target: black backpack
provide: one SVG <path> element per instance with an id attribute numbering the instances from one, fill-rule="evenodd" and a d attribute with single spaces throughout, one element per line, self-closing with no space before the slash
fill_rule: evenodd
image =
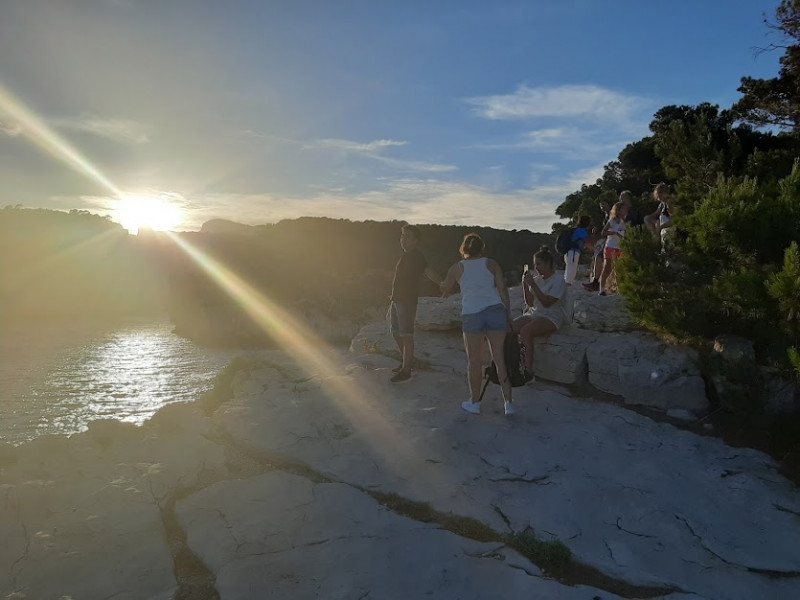
<path id="1" fill-rule="evenodd" d="M 555 251 L 560 254 L 565 254 L 575 247 L 573 239 L 576 229 L 575 227 L 568 227 L 559 234 L 555 243 Z"/>
<path id="2" fill-rule="evenodd" d="M 504 341 L 504 355 L 508 377 L 511 383 L 512 387 L 519 387 L 525 385 L 524 367 L 524 347 L 519 342 L 518 334 L 508 333 Z M 499 385 L 500 383 L 495 364 L 493 360 L 490 365 L 485 367 L 484 372 L 485 382 L 478 401 L 481 400 L 489 383 L 491 382 Z"/>

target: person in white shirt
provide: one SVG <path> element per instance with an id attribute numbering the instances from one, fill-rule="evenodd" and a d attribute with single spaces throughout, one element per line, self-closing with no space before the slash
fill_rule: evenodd
<path id="1" fill-rule="evenodd" d="M 599 295 L 606 296 L 606 284 L 607 280 L 614 268 L 614 263 L 621 255 L 621 241 L 625 234 L 626 225 L 625 221 L 628 211 L 628 205 L 622 202 L 618 202 L 613 205 L 610 213 L 610 217 L 608 221 L 601 232 L 601 236 L 606 236 L 606 241 L 604 249 L 604 261 L 603 270 L 600 277 Z"/>
<path id="2" fill-rule="evenodd" d="M 475 232 L 466 235 L 459 250 L 463 259 L 451 267 L 441 285 L 443 297 L 459 282 L 462 295 L 462 323 L 463 337 L 468 360 L 468 381 L 471 398 L 461 404 L 463 410 L 475 414 L 480 414 L 480 394 L 485 340 L 487 341 L 495 364 L 503 395 L 505 415 L 511 415 L 515 412 L 512 400 L 512 387 L 507 372 L 504 354 L 504 343 L 506 335 L 511 329 L 510 299 L 500 265 L 492 259 L 483 256 L 484 242 Z"/>
<path id="3" fill-rule="evenodd" d="M 670 192 L 669 187 L 664 183 L 660 183 L 653 189 L 653 196 L 659 203 L 657 211 L 646 218 L 646 223 L 656 236 L 660 237 L 663 251 L 668 233 L 673 224 L 676 212 L 676 208 L 674 204 L 674 198 Z M 651 222 L 647 223 L 647 218 L 651 218 Z"/>
<path id="4" fill-rule="evenodd" d="M 527 271 L 523 274 L 522 283 L 526 306 L 522 315 L 513 321 L 513 331 L 519 334 L 525 347 L 525 378 L 528 382 L 533 379 L 533 369 L 534 338 L 546 336 L 558 330 L 567 321 L 566 312 L 567 285 L 563 277 L 557 275 L 554 266 L 554 257 L 547 246 L 543 246 L 533 256 L 535 276 L 532 271 Z"/>

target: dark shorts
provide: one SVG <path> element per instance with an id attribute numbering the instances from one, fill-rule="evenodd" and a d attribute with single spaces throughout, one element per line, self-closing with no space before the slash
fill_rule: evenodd
<path id="1" fill-rule="evenodd" d="M 487 332 L 506 331 L 508 323 L 506 307 L 502 304 L 498 304 L 486 308 L 477 313 L 467 314 L 462 315 L 462 331 L 465 333 L 482 333 Z"/>
<path id="2" fill-rule="evenodd" d="M 416 299 L 414 302 L 393 301 L 390 303 L 389 310 L 387 314 L 391 334 L 396 337 L 408 337 L 414 335 L 414 329 L 417 307 Z"/>

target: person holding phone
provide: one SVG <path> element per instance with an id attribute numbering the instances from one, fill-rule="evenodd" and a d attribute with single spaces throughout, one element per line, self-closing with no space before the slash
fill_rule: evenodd
<path id="1" fill-rule="evenodd" d="M 547 246 L 543 246 L 533 255 L 534 272 L 528 270 L 523 274 L 522 283 L 526 306 L 522 315 L 513 321 L 513 331 L 519 335 L 525 347 L 525 379 L 530 382 L 533 378 L 534 338 L 547 336 L 556 331 L 567 321 L 566 310 L 567 285 L 563 277 L 557 276 L 554 265 L 554 257 Z"/>

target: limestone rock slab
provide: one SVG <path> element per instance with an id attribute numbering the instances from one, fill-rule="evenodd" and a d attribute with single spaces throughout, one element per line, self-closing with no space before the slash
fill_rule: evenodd
<path id="1" fill-rule="evenodd" d="M 573 306 L 573 322 L 579 327 L 595 331 L 608 332 L 624 332 L 636 329 L 636 325 L 625 307 L 623 298 L 618 295 L 600 296 L 596 293 L 588 292 L 576 284 L 572 291 L 574 295 Z"/>
<path id="2" fill-rule="evenodd" d="M 541 577 L 541 572 L 522 557 L 498 543 L 478 543 L 426 524 L 392 513 L 354 487 L 337 483 L 317 483 L 287 473 L 269 473 L 248 480 L 215 484 L 179 503 L 178 514 L 192 548 L 216 574 L 216 585 L 222 600 L 249 600 L 263 595 L 268 589 L 270 597 L 286 599 L 370 597 L 396 599 L 427 597 L 482 599 L 492 597 L 543 597 L 567 600 L 591 597 L 599 592 L 585 586 L 571 587 Z"/>
<path id="3" fill-rule="evenodd" d="M 588 378 L 590 383 L 601 391 L 622 396 L 626 403 L 647 406 L 663 410 L 678 409 L 701 411 L 707 409 L 708 403 L 705 393 L 705 385 L 695 362 L 695 354 L 689 350 L 667 344 L 647 334 L 635 332 L 602 335 L 587 348 Z"/>
<path id="4" fill-rule="evenodd" d="M 586 355 L 588 347 L 596 342 L 599 335 L 595 332 L 571 326 L 567 326 L 545 338 L 536 338 L 534 345 L 534 353 L 533 368 L 535 376 L 550 381 L 568 384 L 578 384 L 586 379 L 587 368 Z"/>
<path id="5" fill-rule="evenodd" d="M 150 598 L 167 600 L 174 597 L 178 585 L 161 515 L 161 502 L 176 488 L 194 483 L 201 472 L 223 471 L 225 460 L 223 449 L 202 436 L 210 433 L 213 422 L 203 417 L 198 406 L 172 404 L 148 426 L 139 427 L 115 421 L 93 422 L 87 432 L 69 437 L 48 435 L 16 448 L 12 458 L 0 468 L 0 562 L 0 598 L 42 598 L 129 599 Z"/>
<path id="6" fill-rule="evenodd" d="M 239 394 L 215 416 L 232 437 L 247 445 L 306 465 L 331 480 L 427 503 L 439 511 L 475 518 L 499 531 L 522 531 L 529 526 L 541 536 L 553 535 L 568 546 L 576 557 L 610 576 L 641 585 L 674 586 L 706 598 L 796 597 L 800 592 L 800 550 L 795 540 L 800 533 L 800 501 L 795 488 L 778 474 L 769 458 L 753 450 L 729 448 L 718 439 L 700 437 L 607 403 L 570 398 L 538 383 L 513 390 L 518 415 L 504 419 L 498 386 L 489 386 L 480 417 L 461 412 L 458 405 L 468 390 L 462 377 L 440 371 L 421 372 L 401 387 L 387 383 L 386 369 L 357 368 L 354 363 L 344 376 L 305 382 L 303 389 L 281 388 L 276 381 L 267 382 L 262 394 Z M 768 572 L 784 573 L 786 577 L 774 578 Z"/>

